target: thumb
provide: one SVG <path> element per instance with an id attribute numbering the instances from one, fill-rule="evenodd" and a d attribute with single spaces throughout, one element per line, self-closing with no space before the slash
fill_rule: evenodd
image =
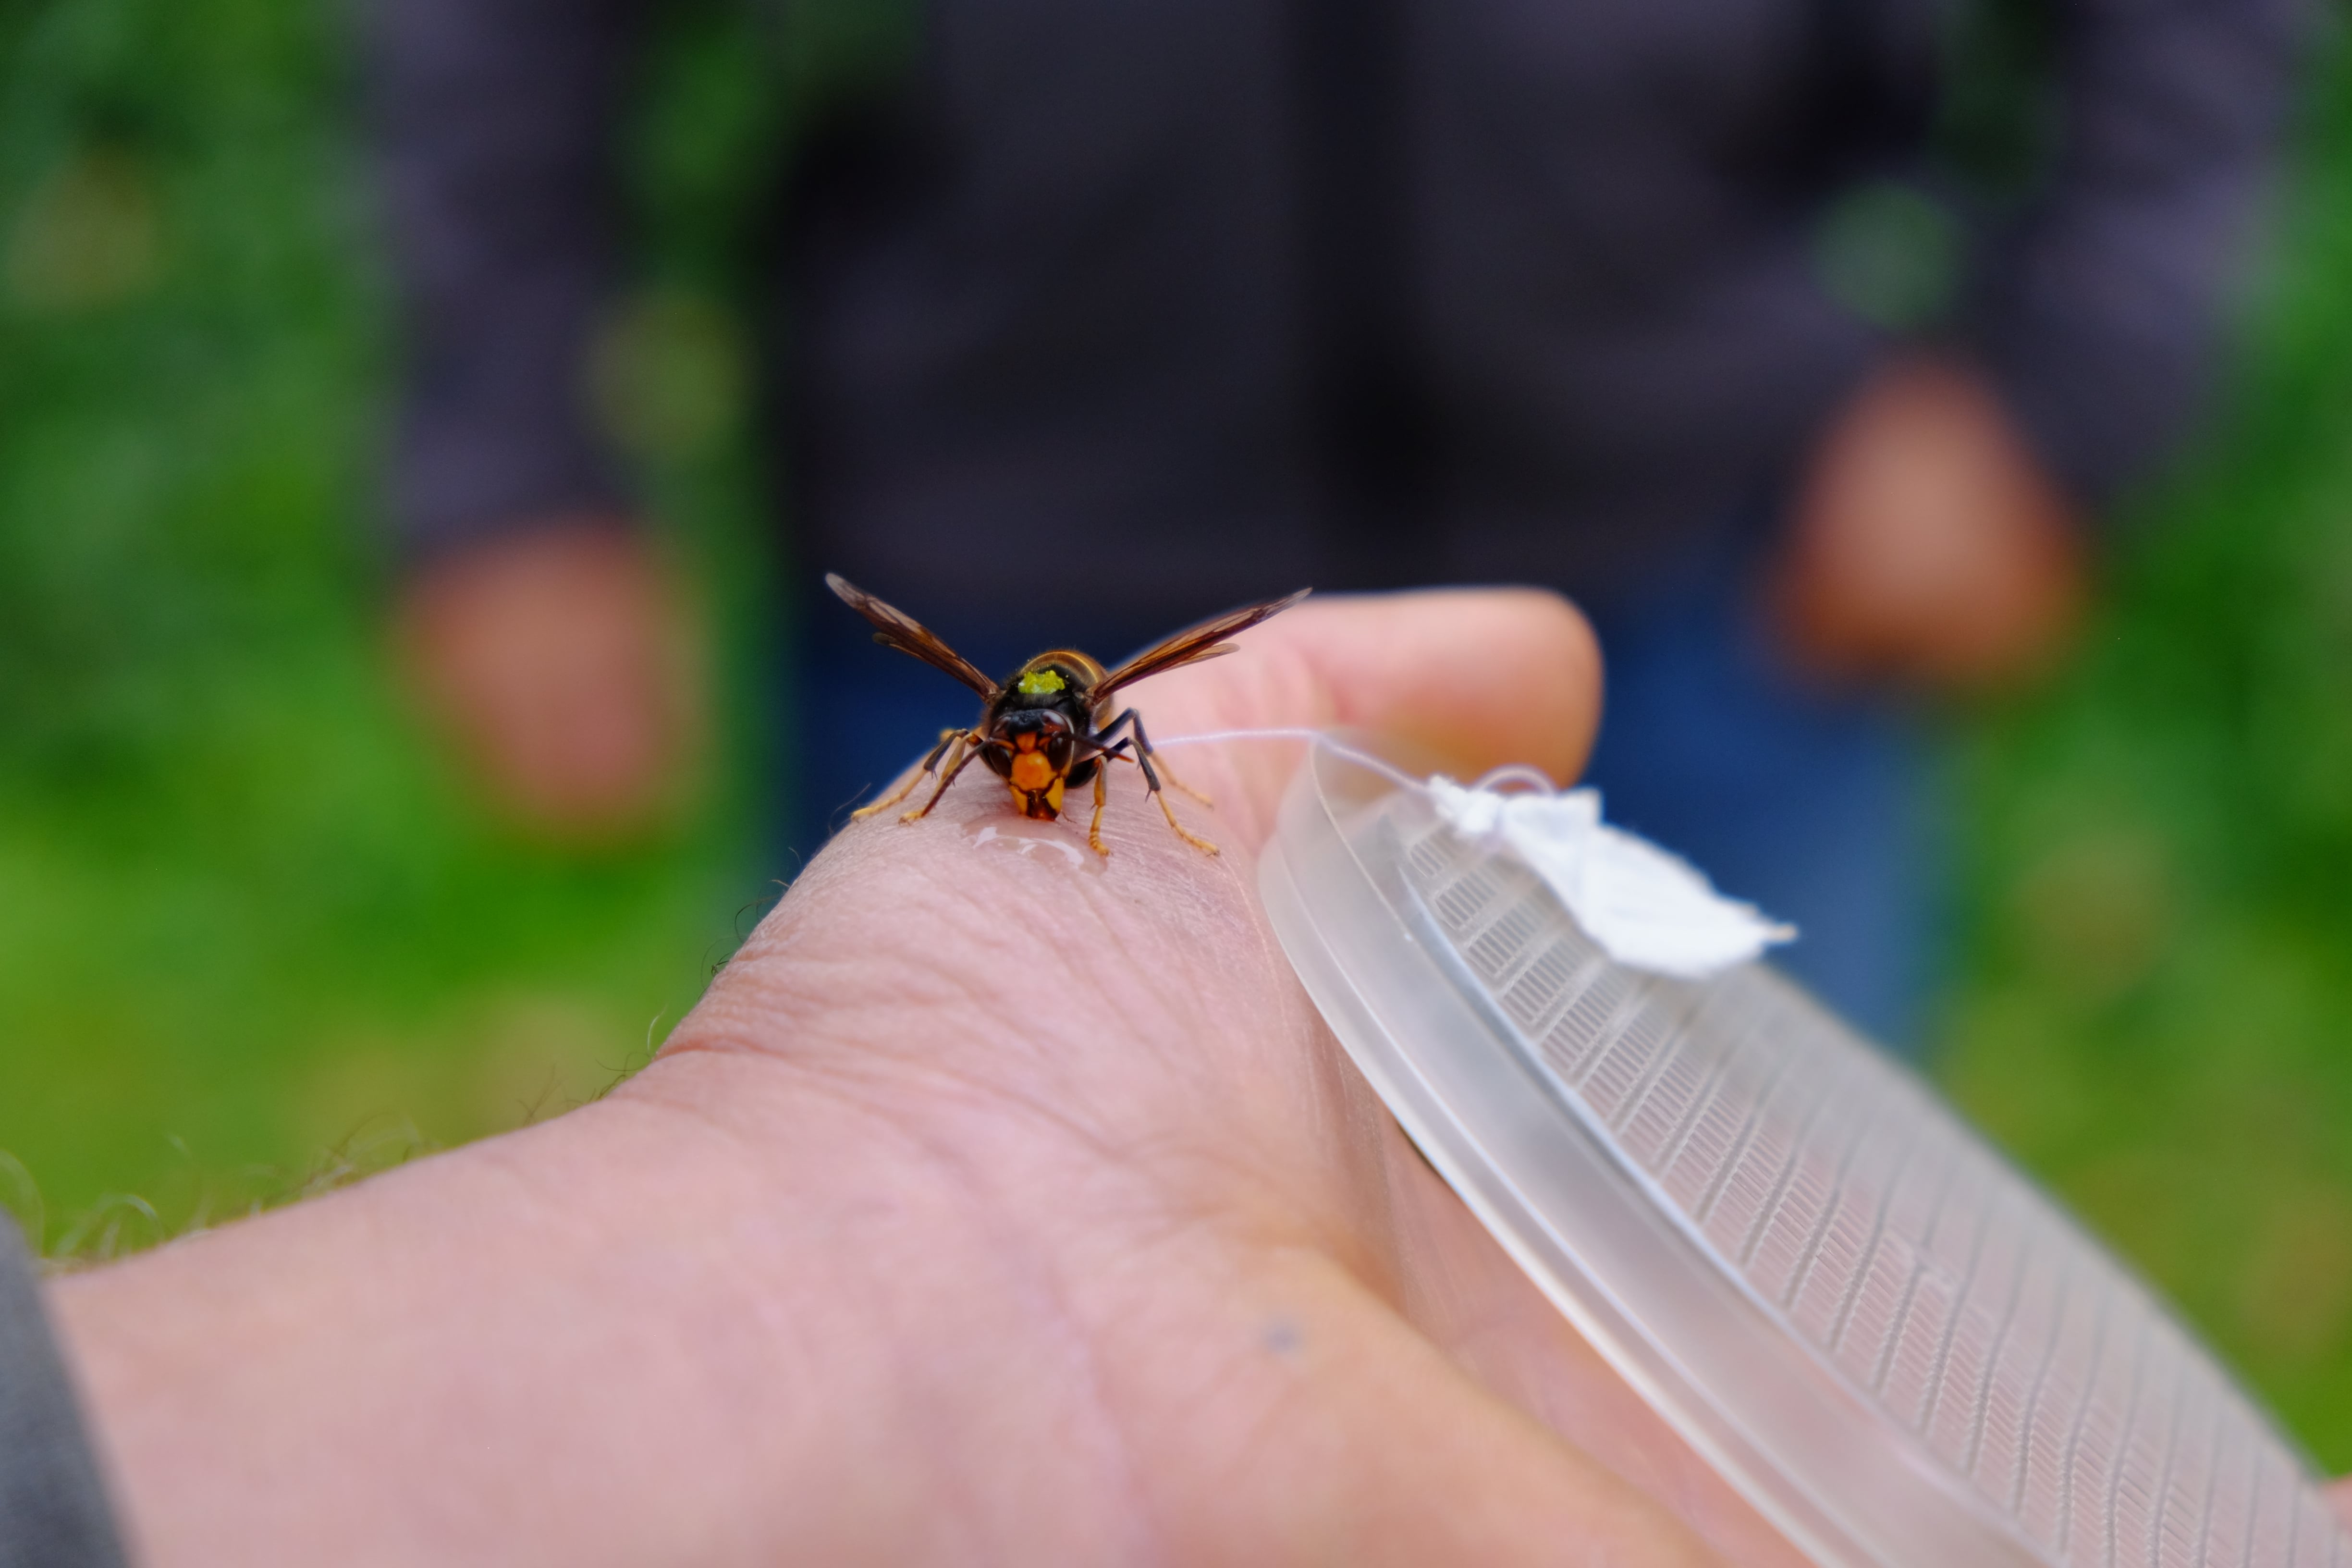
<path id="1" fill-rule="evenodd" d="M 1468 777 L 1506 763 L 1527 763 L 1564 782 L 1581 769 L 1601 708 L 1599 649 L 1587 623 L 1563 597 L 1538 589 L 1451 590 L 1314 599 L 1241 637 L 1237 655 L 1160 676 L 1135 688 L 1155 741 L 1223 730 L 1288 727 L 1351 729 L 1394 741 Z M 1187 778 L 1199 773 L 1217 795 L 1226 834 L 1249 848 L 1262 845 L 1296 760 L 1297 743 L 1237 742 L 1190 750 L 1178 765 Z"/>

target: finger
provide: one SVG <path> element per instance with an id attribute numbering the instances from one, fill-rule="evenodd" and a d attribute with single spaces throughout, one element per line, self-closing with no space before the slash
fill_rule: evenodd
<path id="1" fill-rule="evenodd" d="M 1728 1560 L 1748 1568 L 1801 1568 L 1806 1560 L 1602 1358 L 1462 1204 L 1391 1123 L 1386 1137 L 1404 1288 L 1403 1315 L 1486 1390 L 1528 1415 L 1615 1476 L 1662 1504 Z"/>
<path id="2" fill-rule="evenodd" d="M 1465 777 L 1507 763 L 1526 763 L 1565 783 L 1582 767 L 1600 714 L 1600 653 L 1589 626 L 1567 600 L 1537 589 L 1436 591 L 1312 600 L 1245 635 L 1238 656 L 1172 672 L 1137 686 L 1156 742 L 1191 732 L 1266 727 L 1346 728 L 1378 737 Z M 1297 756 L 1297 745 L 1239 742 L 1202 747 L 1184 759 L 1219 801 L 1223 830 L 1246 846 L 1261 843 Z"/>

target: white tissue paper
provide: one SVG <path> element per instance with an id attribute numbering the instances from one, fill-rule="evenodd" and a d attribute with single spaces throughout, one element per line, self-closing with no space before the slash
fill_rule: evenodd
<path id="1" fill-rule="evenodd" d="M 1554 795 L 1470 789 L 1440 775 L 1427 784 L 1439 810 L 1454 829 L 1468 837 L 1501 838 L 1551 888 L 1583 929 L 1615 962 L 1685 979 L 1699 979 L 1759 956 L 1768 946 L 1795 940 L 1795 927 L 1769 920 L 1753 905 L 1718 894 L 1704 873 L 1654 844 L 1601 821 L 1601 794 L 1589 786 Z"/>

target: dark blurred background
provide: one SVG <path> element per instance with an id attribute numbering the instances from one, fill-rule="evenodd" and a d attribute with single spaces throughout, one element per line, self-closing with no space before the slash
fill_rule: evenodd
<path id="1" fill-rule="evenodd" d="M 762 590 L 773 565 L 754 397 L 755 228 L 823 71 L 857 68 L 857 38 L 803 27 L 780 47 L 717 0 L 668 6 L 623 140 L 637 268 L 599 340 L 591 398 L 604 436 L 635 461 L 708 649 L 718 721 L 680 804 L 651 832 L 568 848 L 503 816 L 433 747 L 393 655 L 382 482 L 399 349 L 346 15 L 314 0 L 51 0 L 0 9 L 0 1197 L 56 1255 L 97 1256 L 577 1103 L 645 1059 L 772 893 L 771 668 L 789 629 Z M 2173 1294 L 2334 1469 L 2352 1467 L 2352 68 L 2339 5 L 2318 31 L 2262 267 L 2243 293 L 2216 416 L 2188 456 L 2125 501 L 2089 625 L 2068 668 L 2032 694 L 1951 710 L 1940 724 L 1942 797 L 1960 833 L 1953 963 L 1932 1011 L 1933 1069 L 1970 1112 Z M 1856 310 L 1897 323 L 1947 285 L 1935 215 L 1885 191 L 1842 208 L 1819 238 L 1823 281 Z M 1947 132 L 1995 163 L 2021 106 L 1998 25 L 1977 36 Z"/>

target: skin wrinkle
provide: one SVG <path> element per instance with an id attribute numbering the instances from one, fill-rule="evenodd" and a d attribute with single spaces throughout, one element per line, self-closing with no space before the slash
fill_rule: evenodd
<path id="1" fill-rule="evenodd" d="M 1057 887 L 1007 885 L 1005 865 L 972 864 L 946 879 L 908 860 L 908 851 L 940 853 L 945 846 L 923 842 L 998 812 L 991 801 L 953 820 L 916 826 L 870 825 L 846 835 L 837 847 L 845 867 L 779 910 L 779 942 L 747 959 L 762 969 L 773 967 L 774 946 L 790 945 L 792 966 L 817 969 L 820 978 L 843 977 L 853 987 L 874 965 L 864 953 L 832 951 L 824 936 L 801 932 L 797 918 L 803 903 L 829 899 L 865 901 L 884 888 L 894 919 L 920 921 L 942 935 L 933 947 L 961 949 L 955 968 L 929 963 L 910 975 L 890 969 L 888 993 L 877 1000 L 890 1011 L 979 1006 L 975 1025 L 987 1021 L 986 1005 L 999 1001 L 1003 974 L 1040 966 L 1039 945 L 1055 928 L 1090 930 L 1089 945 L 1120 953 L 1125 963 L 1055 977 L 1038 1011 L 1020 1020 L 1024 1029 L 1051 1030 L 1073 1012 L 1073 980 L 1099 1002 L 1084 1021 L 1097 1031 L 1114 1026 L 1121 1015 L 1153 1016 L 1193 992 L 1203 976 L 1194 972 L 1191 986 L 1158 984 L 1171 962 L 1189 966 L 1200 940 L 1221 934 L 1217 926 L 1138 931 L 1136 898 L 1106 897 L 1093 878 L 1073 875 Z M 782 1048 L 802 1053 L 828 1039 L 845 1049 L 870 1053 L 877 1030 L 864 1011 L 835 1003 Z M 755 974 L 756 1016 L 791 1010 L 799 998 L 823 989 L 818 985 L 782 984 Z M 878 833 L 915 836 L 913 845 L 877 847 L 863 841 Z M 1227 930 L 1243 909 L 1237 898 L 1219 910 Z M 1139 987 L 1134 997 L 1111 993 L 1114 979 Z M 934 1044 L 935 1035 L 908 1042 L 918 1052 Z"/>
<path id="2" fill-rule="evenodd" d="M 530 1145 L 519 1139 L 491 1142 L 480 1148 L 485 1167 L 494 1180 L 502 1181 L 517 1201 L 526 1205 L 531 1228 L 540 1233 L 559 1232 L 572 1239 L 584 1239 L 593 1234 L 595 1215 L 584 1213 L 547 1173 L 535 1168 Z M 688 1108 L 652 1095 L 632 1095 L 629 1103 L 683 1115 Z M 618 1114 L 602 1103 L 579 1108 L 572 1115 Z M 696 1117 L 705 1126 L 717 1127 L 708 1116 Z"/>
<path id="3" fill-rule="evenodd" d="M 921 1379 L 902 1354 L 885 1354 L 876 1365 L 865 1366 L 846 1394 L 806 1413 L 813 1428 L 831 1429 L 842 1410 L 854 1409 L 887 1436 L 880 1447 L 861 1445 L 847 1457 L 847 1468 L 888 1479 L 843 1538 L 830 1542 L 835 1554 L 846 1558 L 926 1561 L 952 1559 L 952 1542 L 976 1537 L 982 1515 L 971 1489 L 957 1484 L 959 1457 L 949 1434 L 961 1429 L 953 1402 L 938 1378 Z M 895 1182 L 890 1195 L 864 1200 L 829 1217 L 827 1226 L 855 1242 L 828 1249 L 835 1261 L 823 1286 L 828 1297 L 844 1294 L 849 1299 L 808 1322 L 800 1294 L 783 1298 L 791 1306 L 770 1313 L 807 1346 L 808 1366 L 836 1369 L 842 1365 L 847 1324 L 863 1333 L 877 1323 L 894 1327 L 872 1342 L 883 1347 L 942 1343 L 937 1291 L 909 1288 L 911 1271 L 940 1261 L 913 1227 L 932 1205 L 957 1206 L 961 1196 L 952 1181 L 933 1181 L 911 1194 Z M 956 1257 L 989 1268 L 1001 1267 L 1004 1259 L 964 1247 L 959 1233 Z M 899 1503 L 910 1492 L 926 1500 L 919 1517 L 909 1515 Z M 820 1440 L 831 1446 L 839 1436 L 828 1430 Z"/>
<path id="4" fill-rule="evenodd" d="M 1212 1491 L 1245 1490 L 1259 1470 L 1297 1471 L 1301 1452 L 1319 1452 L 1321 1463 L 1310 1475 L 1345 1471 L 1363 1430 L 1357 1421 L 1336 1420 L 1328 1401 L 1336 1381 L 1377 1396 L 1379 1382 L 1394 1382 L 1393 1373 L 1369 1387 L 1356 1384 L 1360 1368 L 1369 1364 L 1361 1352 L 1368 1328 L 1372 1339 L 1391 1341 L 1426 1355 L 1428 1349 L 1397 1314 L 1374 1307 L 1349 1328 L 1349 1308 L 1361 1313 L 1360 1293 L 1322 1257 L 1308 1251 L 1291 1251 L 1282 1259 L 1296 1267 L 1276 1271 L 1284 1278 L 1297 1276 L 1284 1294 L 1291 1302 L 1286 1314 L 1297 1322 L 1325 1324 L 1339 1331 L 1328 1335 L 1307 1329 L 1299 1335 L 1300 1363 L 1264 1401 L 1239 1441 L 1228 1441 L 1214 1458 Z M 1322 1542 L 1319 1556 L 1348 1561 L 1364 1560 L 1368 1542 L 1337 1535 Z M 1547 1445 L 1556 1441 L 1482 1392 L 1470 1396 Z M 1475 1552 L 1449 1553 L 1454 1560 L 1477 1561 Z M 1336 1517 L 1325 1529 L 1339 1530 Z M 1307 1556 L 1301 1549 L 1286 1555 Z M 1318 1305 L 1299 1306 L 1301 1299 Z"/>
<path id="5" fill-rule="evenodd" d="M 1072 912 L 1056 907 L 1056 899 L 1099 900 L 1091 878 L 1071 877 L 1071 889 L 1017 889 L 996 899 L 961 895 L 951 904 L 939 946 L 982 950 L 925 969 L 917 982 L 892 974 L 887 986 L 863 986 L 853 977 L 863 960 L 794 945 L 794 966 L 815 966 L 833 989 L 859 998 L 854 1005 L 835 1006 L 821 1031 L 824 1042 L 692 1030 L 672 1050 L 709 1048 L 721 1041 L 810 1068 L 822 1058 L 876 1061 L 880 1071 L 919 1070 L 932 1084 L 972 1087 L 952 1063 L 975 1057 L 990 1064 L 988 1088 L 1075 1133 L 1093 1135 L 1058 1106 L 1044 1104 L 1027 1087 L 1046 1084 L 1066 1099 L 1074 1090 L 1086 1109 L 1086 1079 L 1066 1068 L 1115 1038 L 1118 1049 L 1150 1051 L 1165 1065 L 1181 1066 L 1196 1056 L 1189 1042 L 1217 1022 L 1199 1014 L 1196 999 L 1210 984 L 1230 974 L 1232 963 L 1196 956 L 1203 944 L 1229 945 L 1234 931 L 1246 932 L 1260 984 L 1275 978 L 1249 907 L 1220 897 L 1209 919 L 1166 920 L 1166 903 L 1150 893 Z M 1025 948 L 1002 941 L 1007 902 L 1023 893 L 1036 894 L 1034 918 L 1024 907 L 1013 923 L 1024 929 L 1052 920 L 1102 933 L 1087 940 L 1118 960 L 1083 970 L 1073 991 L 1069 976 L 1056 973 L 1045 993 L 1053 1005 L 1012 1021 L 983 1005 L 1004 974 L 1031 961 Z M 944 1007 L 968 1011 L 971 1027 L 951 1041 L 908 1028 Z M 784 978 L 760 981 L 764 995 L 803 990 Z M 1008 1060 L 1022 1070 L 1008 1081 L 1000 1073 Z M 902 831 L 893 825 L 863 830 L 887 834 Z M 903 865 L 876 874 L 903 875 Z M 908 1041 L 898 1048 L 871 1043 Z M 976 867 L 974 878 L 997 874 Z"/>
<path id="6" fill-rule="evenodd" d="M 1074 1426 L 1094 1436 L 1082 1456 L 1065 1445 L 1056 1453 L 1057 1465 L 1085 1472 L 1089 1498 L 1099 1503 L 1107 1494 L 1132 1500 L 1138 1495 L 1133 1456 L 1123 1424 L 1103 1397 L 1092 1336 L 1080 1331 L 1052 1254 L 1019 1227 L 992 1221 L 1003 1205 L 982 1200 L 979 1187 L 950 1184 L 945 1193 L 966 1223 L 959 1230 L 970 1251 L 985 1259 L 1009 1305 L 1029 1308 L 1037 1330 L 1031 1341 L 1052 1351 L 1061 1375 L 1054 1380 L 1052 1426 L 1066 1434 Z M 958 1380 L 919 1376 L 907 1395 L 911 1420 L 900 1423 L 901 1430 L 940 1432 L 962 1430 L 957 1409 L 970 1395 Z M 943 1490 L 929 1494 L 965 1517 L 971 1528 L 950 1533 L 960 1547 L 948 1560 L 970 1554 L 971 1547 L 991 1536 L 992 1498 L 961 1479 L 955 1466 L 944 1463 L 938 1467 L 948 1478 Z M 900 1343 L 921 1344 L 933 1331 L 927 1321 L 907 1322 L 896 1339 Z M 1129 1530 L 1116 1561 L 1135 1560 L 1136 1531 Z M 1123 1510 L 1104 1510 L 1114 1518 Z"/>
<path id="7" fill-rule="evenodd" d="M 786 1070 L 795 1081 L 826 1080 L 846 1097 L 856 1085 L 856 1099 L 874 1118 L 903 1124 L 919 1112 L 939 1112 L 952 1121 L 991 1127 L 1003 1110 L 1015 1111 L 1016 1142 L 1036 1128 L 1047 1129 L 1113 1163 L 1132 1146 L 1087 1114 L 1085 1104 L 1074 1110 L 1055 1096 L 1073 1087 L 1055 1079 L 1055 1050 L 1085 1048 L 1083 1038 L 1039 1049 L 1032 1040 L 1015 1039 L 1030 1072 L 1015 1078 L 987 1070 L 1003 1058 L 990 1055 L 980 1070 L 966 1068 L 966 1055 L 931 1048 L 929 1042 L 914 1053 L 775 1052 L 753 1041 L 742 1047 L 748 1059 L 767 1061 Z M 896 1003 L 861 1008 L 862 1031 L 893 1038 L 903 1005 Z M 910 1009 L 919 1017 L 929 1009 L 916 1005 Z"/>
<path id="8" fill-rule="evenodd" d="M 754 1047 L 744 1053 L 746 1062 L 788 1069 L 793 1089 L 814 1086 L 828 1096 L 832 1103 L 858 1111 L 873 1132 L 921 1156 L 958 1185 L 987 1185 L 1024 1154 L 1034 1158 L 1038 1148 L 1029 1133 L 1039 1127 L 1058 1132 L 1096 1161 L 1076 1162 L 1087 1169 L 1120 1171 L 1153 1146 L 1121 1141 L 1067 1114 L 1037 1095 L 1018 1092 L 935 1058 L 915 1068 L 930 1085 L 951 1085 L 964 1093 L 925 1098 L 908 1094 L 904 1065 L 863 1069 L 852 1059 L 834 1058 L 821 1063 L 796 1058 L 779 1058 Z M 1202 1224 L 1205 1198 L 1190 1213 L 1176 1214 L 1155 1203 L 1109 1215 L 1125 1227 L 1147 1222 L 1178 1232 Z M 965 1123 L 995 1131 L 998 1109 L 1020 1111 L 1023 1118 L 985 1149 L 967 1153 L 953 1129 Z M 1141 1193 L 1193 1190 L 1187 1182 L 1168 1182 L 1149 1169 L 1124 1185 Z M 911 1118 L 908 1112 L 926 1102 L 952 1113 L 949 1125 L 936 1127 L 929 1118 Z M 1087 1194 L 1090 1206 L 1108 1206 L 1098 1181 Z M 724 1126 L 699 1108 L 689 1108 L 704 1124 Z"/>
<path id="9" fill-rule="evenodd" d="M 1298 1256 L 1328 1266 L 1311 1244 L 1253 1245 L 1240 1250 L 1254 1265 L 1246 1270 L 1228 1261 L 1236 1251 L 1208 1231 L 1229 1232 L 1230 1227 L 1202 1223 L 1204 1216 L 1193 1215 L 1155 1233 L 1114 1225 L 1112 1239 L 1100 1247 L 1077 1246 L 1072 1255 L 1077 1275 L 1097 1275 L 1108 1289 L 1087 1292 L 1097 1303 L 1083 1310 L 1064 1306 L 1097 1329 L 1093 1338 L 1104 1343 L 1140 1340 L 1135 1350 L 1139 1363 L 1164 1354 L 1166 1342 L 1152 1327 L 1152 1305 L 1174 1297 L 1223 1297 L 1234 1280 L 1259 1273 L 1272 1258 Z M 1255 1333 L 1236 1334 L 1226 1356 L 1222 1377 L 1196 1388 L 1194 1398 L 1202 1405 L 1213 1405 L 1216 1394 L 1247 1376 L 1263 1343 Z M 1092 1385 L 1133 1448 L 1140 1443 L 1134 1432 L 1153 1423 L 1148 1402 L 1119 1401 L 1105 1379 L 1096 1378 Z M 1155 1504 L 1150 1510 L 1165 1545 L 1164 1511 Z M 1146 1406 L 1141 1415 L 1129 1406 L 1139 1402 Z M 1104 1358 L 1097 1355 L 1090 1365 L 1099 1367 Z"/>
<path id="10" fill-rule="evenodd" d="M 1052 1330 L 1035 1342 L 1074 1353 L 1059 1363 L 1066 1371 L 1054 1384 L 1062 1415 L 1053 1423 L 1058 1430 L 1075 1426 L 1097 1434 L 1087 1448 L 1110 1477 L 1089 1473 L 1094 1496 L 1132 1494 L 1135 1481 L 1121 1425 L 1104 1405 L 1091 1362 L 1093 1339 L 1079 1331 L 1052 1247 L 1017 1226 L 995 1217 L 1032 1212 L 1027 1206 L 1002 1202 L 1000 1173 L 961 1143 L 895 1122 L 882 1124 L 893 1145 L 920 1153 L 929 1173 L 921 1197 L 890 1205 L 885 1217 L 893 1220 L 931 1204 L 945 1204 L 955 1215 L 960 1256 L 971 1258 L 1009 1288 L 1014 1300 L 1029 1305 Z M 955 1467 L 942 1462 L 938 1468 L 950 1479 L 943 1489 L 926 1489 L 939 1511 L 929 1532 L 940 1538 L 945 1561 L 967 1559 L 974 1542 L 989 1537 L 990 1500 L 954 1485 Z M 897 1343 L 935 1343 L 939 1330 L 929 1318 L 936 1304 L 928 1293 L 919 1291 L 913 1317 L 888 1310 L 898 1297 L 875 1275 L 884 1265 L 869 1230 L 851 1255 L 866 1262 L 864 1296 L 871 1310 L 899 1322 Z M 952 1384 L 936 1386 L 919 1369 L 911 1383 L 900 1385 L 904 1414 L 898 1429 L 919 1433 L 963 1430 L 965 1424 L 955 1419 L 958 1390 Z M 1114 1553 L 1118 1561 L 1149 1561 L 1161 1552 L 1140 1553 L 1130 1538 Z M 950 1321 L 958 1315 L 951 1301 L 945 1309 Z"/>
<path id="11" fill-rule="evenodd" d="M 1309 1217 L 1246 1200 L 1259 1190 L 1283 1191 L 1296 1173 L 1268 1168 L 1245 1154 L 1252 1140 L 1231 1140 L 1204 1147 L 1178 1141 L 1125 1138 L 1074 1121 L 1030 1096 L 1008 1097 L 999 1087 L 932 1063 L 929 1070 L 978 1090 L 964 1106 L 972 1124 L 993 1135 L 968 1160 L 952 1153 L 954 1131 L 920 1136 L 902 1124 L 897 1131 L 974 1189 L 985 1186 L 1015 1198 L 1008 1173 L 1035 1170 L 1033 1186 L 1060 1194 L 1064 1212 L 1079 1211 L 1118 1237 L 1119 1252 L 1141 1252 L 1155 1239 L 1181 1240 L 1206 1228 L 1229 1242 L 1259 1248 L 1293 1243 L 1342 1254 L 1351 1273 L 1374 1289 L 1393 1289 L 1393 1268 L 1367 1256 L 1358 1228 L 1333 1218 L 1312 1224 Z M 1001 1128 L 989 1113 L 991 1106 L 1011 1106 L 1035 1120 Z M 1030 1134 L 1040 1126 L 1065 1132 L 1070 1142 L 1058 1148 L 1039 1144 Z M 1089 1173 L 1084 1192 L 1073 1192 L 1061 1181 L 1060 1167 L 1066 1165 Z M 1172 1209 L 1159 1194 L 1191 1194 L 1185 1208 Z M 1215 1184 L 1201 1179 L 1202 1171 L 1233 1173 L 1233 1179 Z M 1105 1186 L 1106 1170 L 1124 1177 L 1114 1186 Z"/>
<path id="12" fill-rule="evenodd" d="M 1222 1480 L 1211 1482 L 1211 1496 L 1244 1489 L 1261 1469 L 1290 1470 L 1302 1405 L 1314 1400 L 1320 1385 L 1304 1366 L 1289 1365 L 1271 1394 L 1261 1392 L 1268 1355 L 1257 1325 L 1267 1314 L 1263 1309 L 1236 1312 L 1231 1305 L 1238 1298 L 1265 1296 L 1265 1277 L 1294 1272 L 1282 1266 L 1299 1259 L 1307 1270 L 1328 1274 L 1328 1261 L 1303 1247 L 1250 1254 L 1250 1267 L 1215 1267 L 1215 1253 L 1204 1253 L 1181 1266 L 1164 1263 L 1144 1279 L 1139 1309 L 1107 1324 L 1105 1334 L 1128 1338 L 1140 1354 L 1120 1358 L 1139 1366 L 1158 1367 L 1167 1361 L 1170 1346 L 1191 1343 L 1190 1361 L 1210 1363 L 1189 1377 L 1176 1402 L 1178 1410 L 1218 1411 L 1233 1397 L 1251 1398 L 1257 1408 L 1244 1425 L 1243 1440 L 1233 1440 L 1231 1420 L 1211 1421 L 1222 1433 L 1208 1463 Z M 1193 1296 L 1224 1309 L 1223 1316 L 1239 1331 L 1212 1346 L 1180 1331 Z M 1297 1290 L 1278 1288 L 1284 1318 L 1295 1323 L 1310 1323 L 1322 1315 L 1299 1301 Z M 1298 1334 L 1301 1349 L 1318 1343 L 1324 1336 L 1304 1328 Z M 1266 1449 L 1262 1463 L 1250 1458 L 1260 1446 Z M 1138 1402 L 1147 1410 L 1160 1407 L 1147 1397 Z"/>
<path id="13" fill-rule="evenodd" d="M 1169 1558 L 1166 1529 L 1159 1510 L 1148 1505 L 1149 1489 L 1142 1482 L 1134 1413 L 1115 1406 L 1102 1358 L 1102 1336 L 1078 1331 L 1086 1317 L 1074 1304 L 1074 1284 L 1067 1267 L 1055 1268 L 1050 1253 L 1039 1253 L 1027 1276 L 1036 1288 L 1029 1295 L 1062 1331 L 1061 1342 L 1073 1352 L 1066 1361 L 1076 1377 L 1072 1394 L 1093 1420 L 1088 1425 L 1106 1438 L 1097 1452 L 1109 1469 L 1111 1489 L 1132 1505 L 1125 1511 L 1139 1522 L 1116 1559 L 1121 1562 L 1159 1562 Z M 1148 1555 L 1136 1550 L 1148 1541 Z"/>

